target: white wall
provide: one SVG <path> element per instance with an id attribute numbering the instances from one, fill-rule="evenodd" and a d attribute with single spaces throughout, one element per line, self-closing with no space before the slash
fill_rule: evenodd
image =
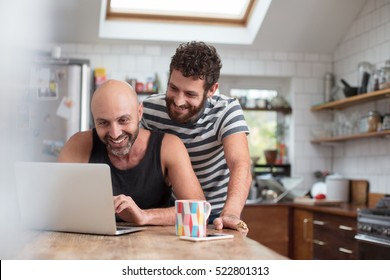
<path id="1" fill-rule="evenodd" d="M 390 0 L 369 0 L 360 15 L 354 22 L 345 38 L 339 46 L 334 54 L 334 70 L 336 75 L 349 81 L 352 85 L 357 85 L 357 66 L 360 61 L 367 61 L 377 66 L 378 68 L 383 66 L 386 60 L 390 60 Z M 334 158 L 333 163 L 334 169 L 348 176 L 355 178 L 365 178 L 369 180 L 371 192 L 390 193 L 390 153 L 390 138 L 374 138 L 372 139 L 351 141 L 334 148 Z M 359 112 L 364 115 L 370 110 L 378 110 L 381 114 L 390 113 L 390 99 L 378 101 L 348 109 L 346 113 Z"/>
<path id="2" fill-rule="evenodd" d="M 313 172 L 319 170 L 327 170 L 340 173 L 355 179 L 366 178 L 371 182 L 371 191 L 376 192 L 390 193 L 390 186 L 386 185 L 386 180 L 390 179 L 390 160 L 386 158 L 385 154 L 389 154 L 390 150 L 388 139 L 378 139 L 354 141 L 343 144 L 339 147 L 316 145 L 310 144 L 311 130 L 324 123 L 332 120 L 332 114 L 310 113 L 310 106 L 323 102 L 323 78 L 325 73 L 331 71 L 337 75 L 337 79 L 343 77 L 352 82 L 352 78 L 356 79 L 357 62 L 367 60 L 379 64 L 390 58 L 390 37 L 390 0 L 370 0 L 333 56 L 313 53 L 296 53 L 260 52 L 245 47 L 239 48 L 224 46 L 217 47 L 223 62 L 222 75 L 237 75 L 271 77 L 286 77 L 291 78 L 291 103 L 293 110 L 291 126 L 292 142 L 289 148 L 293 176 L 304 176 L 305 184 L 312 185 L 315 181 Z M 90 59 L 93 68 L 100 67 L 106 67 L 108 78 L 124 79 L 133 78 L 144 80 L 158 72 L 164 91 L 167 80 L 167 75 L 170 59 L 174 52 L 177 45 L 168 45 L 127 43 L 119 44 L 60 44 L 64 56 Z"/>

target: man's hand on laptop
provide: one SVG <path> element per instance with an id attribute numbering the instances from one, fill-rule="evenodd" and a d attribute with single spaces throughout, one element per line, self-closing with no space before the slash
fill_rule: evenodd
<path id="1" fill-rule="evenodd" d="M 120 194 L 122 195 L 114 196 L 114 203 L 115 213 L 123 220 L 129 222 L 135 223 L 138 225 L 144 225 L 147 223 L 145 214 L 147 213 L 141 209 L 140 209 L 131 197 Z"/>

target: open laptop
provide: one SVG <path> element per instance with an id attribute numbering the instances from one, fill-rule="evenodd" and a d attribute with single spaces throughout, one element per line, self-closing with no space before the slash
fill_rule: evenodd
<path id="1" fill-rule="evenodd" d="M 16 162 L 15 167 L 16 183 L 22 224 L 32 229 L 71 232 L 106 235 L 119 235 L 139 231 L 145 229 L 140 227 L 117 227 L 115 217 L 110 169 L 107 164 L 60 163 L 46 162 Z"/>

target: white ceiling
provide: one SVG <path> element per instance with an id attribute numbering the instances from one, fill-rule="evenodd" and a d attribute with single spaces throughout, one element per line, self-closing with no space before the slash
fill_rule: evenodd
<path id="1" fill-rule="evenodd" d="M 364 7 L 366 0 L 272 0 L 268 12 L 264 19 L 263 24 L 254 40 L 253 44 L 247 46 L 236 44 L 240 46 L 265 51 L 319 53 L 328 54 L 332 53 L 348 31 L 355 19 Z M 51 18 L 53 22 L 51 29 L 51 39 L 58 43 L 81 43 L 130 42 L 127 40 L 99 39 L 99 24 L 100 0 L 67 0 L 65 1 L 50 1 Z M 146 41 L 152 43 L 164 44 L 169 42 L 157 41 Z M 146 43 L 143 39 L 140 43 Z"/>

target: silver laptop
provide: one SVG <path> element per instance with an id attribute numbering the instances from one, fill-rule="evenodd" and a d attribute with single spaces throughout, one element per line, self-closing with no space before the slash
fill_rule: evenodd
<path id="1" fill-rule="evenodd" d="M 119 235 L 139 231 L 145 229 L 140 227 L 117 227 L 115 217 L 110 169 L 107 164 L 58 163 L 48 162 L 16 162 L 15 166 L 16 184 L 18 196 L 21 221 L 25 226 L 32 229 L 107 235 Z"/>

